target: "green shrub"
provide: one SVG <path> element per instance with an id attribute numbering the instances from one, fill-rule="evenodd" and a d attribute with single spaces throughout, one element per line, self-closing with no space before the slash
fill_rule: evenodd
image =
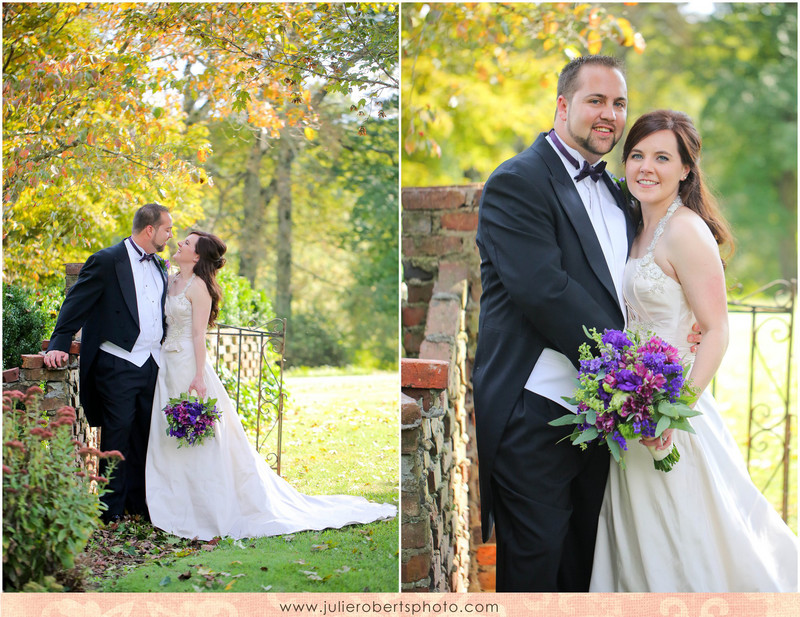
<path id="1" fill-rule="evenodd" d="M 310 367 L 325 366 L 342 366 L 347 364 L 349 360 L 349 351 L 346 346 L 339 328 L 320 313 L 294 314 L 291 320 L 287 325 L 287 337 L 285 358 L 287 367 L 306 366 Z"/>
<path id="2" fill-rule="evenodd" d="M 254 290 L 246 278 L 236 275 L 231 268 L 222 268 L 219 272 L 217 279 L 222 292 L 222 299 L 218 321 L 220 323 L 245 327 L 260 326 L 274 318 L 274 313 L 270 302 L 265 292 L 260 290 Z"/>
<path id="3" fill-rule="evenodd" d="M 53 582 L 60 574 L 73 567 L 76 556 L 81 553 L 92 533 L 99 526 L 99 515 L 103 507 L 99 497 L 105 493 L 107 480 L 80 469 L 79 457 L 95 456 L 112 459 L 107 472 L 112 474 L 115 463 L 122 455 L 118 452 L 101 452 L 85 446 L 72 438 L 72 427 L 76 419 L 75 409 L 64 406 L 50 417 L 40 410 L 41 389 L 32 386 L 26 393 L 15 391 L 3 393 L 3 590 L 30 591 L 57 589 Z"/>
<path id="4" fill-rule="evenodd" d="M 3 283 L 3 369 L 20 366 L 20 355 L 38 353 L 41 349 L 42 340 L 45 336 L 48 319 L 48 315 L 34 299 L 35 295 L 23 288 Z"/>

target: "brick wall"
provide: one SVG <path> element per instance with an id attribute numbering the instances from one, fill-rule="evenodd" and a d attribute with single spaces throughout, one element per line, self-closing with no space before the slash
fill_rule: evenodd
<path id="1" fill-rule="evenodd" d="M 42 410 L 51 413 L 66 405 L 76 409 L 77 420 L 73 426 L 73 437 L 90 447 L 99 448 L 99 429 L 90 427 L 79 402 L 79 372 L 78 355 L 81 344 L 73 342 L 69 351 L 69 361 L 66 368 L 51 370 L 44 366 L 43 356 L 38 354 L 21 355 L 20 366 L 3 372 L 3 392 L 17 390 L 24 392 L 30 387 L 44 385 L 41 406 Z M 96 457 L 90 457 L 87 462 L 95 472 L 98 468 Z M 48 341 L 44 341 L 42 346 L 43 350 L 47 348 Z M 83 459 L 79 457 L 78 461 L 84 465 Z"/>
<path id="2" fill-rule="evenodd" d="M 402 319 L 404 357 L 401 380 L 403 392 L 401 422 L 403 462 L 402 493 L 402 591 L 477 591 L 493 589 L 494 559 L 493 546 L 480 547 L 480 517 L 477 480 L 477 466 L 470 376 L 476 340 L 480 287 L 479 256 L 474 242 L 482 184 L 451 187 L 405 188 L 402 193 L 403 261 L 404 281 Z M 448 369 L 446 382 L 435 382 L 436 366 Z"/>

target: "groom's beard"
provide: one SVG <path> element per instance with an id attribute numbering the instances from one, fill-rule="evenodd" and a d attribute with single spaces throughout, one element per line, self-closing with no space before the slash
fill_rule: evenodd
<path id="1" fill-rule="evenodd" d="M 154 244 L 155 252 L 161 253 L 165 248 L 166 246 L 166 243 L 160 245 Z"/>
<path id="2" fill-rule="evenodd" d="M 607 147 L 606 143 L 598 143 L 598 140 L 593 137 L 591 133 L 591 127 L 589 137 L 583 137 L 575 133 L 568 124 L 567 126 L 567 131 L 574 141 L 583 149 L 591 153 L 601 157 L 609 153 L 614 148 L 618 141 L 618 137 L 614 134 L 610 143 L 610 147 Z"/>

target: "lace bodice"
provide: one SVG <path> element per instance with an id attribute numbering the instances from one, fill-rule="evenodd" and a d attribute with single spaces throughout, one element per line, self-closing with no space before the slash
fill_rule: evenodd
<path id="1" fill-rule="evenodd" d="M 669 220 L 678 208 L 683 204 L 678 196 L 658 224 L 651 242 L 645 254 L 641 258 L 629 259 L 626 265 L 623 281 L 623 291 L 628 314 L 628 327 L 641 333 L 652 332 L 677 348 L 685 359 L 691 360 L 692 356 L 687 338 L 695 320 L 680 283 L 666 275 L 654 260 L 653 252 Z"/>
<path id="2" fill-rule="evenodd" d="M 165 310 L 167 325 L 167 335 L 161 349 L 165 351 L 181 351 L 183 343 L 191 345 L 192 329 L 192 306 L 190 301 L 185 297 L 185 293 L 196 277 L 193 273 L 188 282 L 182 291 L 175 295 L 167 295 Z"/>

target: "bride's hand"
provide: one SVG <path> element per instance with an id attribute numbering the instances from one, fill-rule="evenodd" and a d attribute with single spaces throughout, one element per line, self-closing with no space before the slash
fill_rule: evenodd
<path id="1" fill-rule="evenodd" d="M 654 446 L 658 450 L 662 450 L 672 448 L 673 442 L 673 434 L 675 429 L 665 429 L 661 436 L 652 439 L 642 438 L 639 440 L 642 445 L 649 446 Z"/>
<path id="2" fill-rule="evenodd" d="M 201 400 L 206 398 L 207 390 L 202 375 L 197 375 L 192 381 L 189 386 L 188 392 L 190 395 L 193 389 Z"/>

